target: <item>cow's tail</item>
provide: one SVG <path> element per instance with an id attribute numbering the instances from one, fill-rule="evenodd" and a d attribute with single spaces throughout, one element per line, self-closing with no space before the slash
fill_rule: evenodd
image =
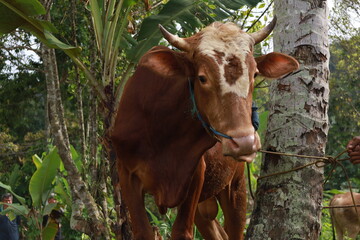
<path id="1" fill-rule="evenodd" d="M 332 232 L 333 236 L 333 240 L 337 240 L 336 239 L 335 229 L 332 217 L 331 218 Z"/>

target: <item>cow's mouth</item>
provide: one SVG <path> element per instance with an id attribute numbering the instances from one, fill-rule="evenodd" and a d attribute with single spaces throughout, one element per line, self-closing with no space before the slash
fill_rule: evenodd
<path id="1" fill-rule="evenodd" d="M 237 156 L 239 157 L 235 158 L 232 156 L 236 161 L 243 162 L 251 163 L 255 158 L 256 156 L 256 152 L 248 155 Z M 230 156 L 232 155 L 228 155 L 224 154 L 226 156 Z"/>

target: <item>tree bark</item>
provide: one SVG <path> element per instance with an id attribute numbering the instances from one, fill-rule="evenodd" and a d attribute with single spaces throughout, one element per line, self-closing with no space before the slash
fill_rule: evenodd
<path id="1" fill-rule="evenodd" d="M 70 148 L 70 144 L 64 117 L 64 111 L 61 97 L 59 80 L 57 68 L 57 63 L 54 49 L 51 49 L 44 45 L 41 45 L 41 55 L 44 67 L 47 89 L 47 95 L 48 113 L 51 132 L 60 156 L 64 164 L 64 166 L 68 174 L 67 177 L 71 190 L 72 198 L 72 210 L 71 227 L 76 230 L 84 233 L 92 237 L 92 239 L 100 239 L 102 235 L 106 235 L 106 227 L 103 222 L 102 218 L 93 198 L 89 192 L 87 187 L 76 167 L 71 155 Z M 45 20 L 51 21 L 49 9 L 52 1 L 43 0 L 43 3 L 47 10 L 47 14 L 44 16 Z M 82 214 L 86 206 L 88 217 L 85 219 Z"/>
<path id="2" fill-rule="evenodd" d="M 328 12 L 326 0 L 276 0 L 274 8 L 275 14 L 278 18 L 278 23 L 274 32 L 274 45 L 275 51 L 286 53 L 295 57 L 301 63 L 300 72 L 273 82 L 270 87 L 270 108 L 267 133 L 264 148 L 271 151 L 317 156 L 324 156 L 328 127 L 328 120 L 327 115 L 329 91 L 328 80 L 329 74 L 328 63 L 329 59 L 328 40 L 327 34 L 328 28 Z M 255 206 L 247 233 L 246 239 L 274 239 L 278 240 L 299 239 L 318 239 L 321 226 L 321 214 L 323 169 L 312 165 L 303 169 L 288 173 L 260 179 L 258 181 Z M 261 168 L 261 176 L 284 171 L 316 161 L 312 159 L 280 156 L 272 154 L 265 154 Z"/>
<path id="3" fill-rule="evenodd" d="M 83 88 L 80 77 L 79 70 L 76 64 L 74 64 L 75 79 L 76 85 L 76 94 L 77 104 L 78 112 L 77 110 L 78 118 L 78 122 L 80 130 L 80 138 L 81 154 L 84 167 L 85 166 L 87 166 L 87 151 L 86 146 L 85 125 L 84 121 L 83 100 Z M 73 45 L 77 47 L 78 47 L 77 38 L 77 32 L 76 34 L 77 28 L 76 17 L 77 13 L 77 9 L 76 0 L 71 0 L 71 21 L 72 35 Z M 85 174 L 84 172 L 83 177 L 85 180 Z"/>

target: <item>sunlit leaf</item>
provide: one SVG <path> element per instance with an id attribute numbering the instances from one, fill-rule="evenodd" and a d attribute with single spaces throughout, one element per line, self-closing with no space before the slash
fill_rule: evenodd
<path id="1" fill-rule="evenodd" d="M 42 163 L 42 159 L 36 154 L 32 156 L 33 163 L 34 163 L 37 169 L 39 169 L 41 167 Z"/>
<path id="2" fill-rule="evenodd" d="M 60 163 L 60 158 L 57 152 L 57 148 L 53 148 L 45 158 L 44 157 L 43 163 L 40 168 L 36 170 L 32 177 L 31 177 L 29 186 L 29 190 L 34 206 L 40 206 L 44 200 L 46 200 L 49 193 L 52 187 L 52 183 L 57 173 Z"/>
<path id="3" fill-rule="evenodd" d="M 80 54 L 81 50 L 81 48 L 80 47 L 76 47 L 66 44 L 62 42 L 53 35 L 48 31 L 45 31 L 44 33 L 46 38 L 50 44 L 55 46 L 57 48 L 64 50 L 69 55 L 76 57 Z"/>

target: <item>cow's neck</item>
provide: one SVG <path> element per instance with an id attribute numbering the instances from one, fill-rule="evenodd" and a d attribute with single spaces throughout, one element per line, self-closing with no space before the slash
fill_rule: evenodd
<path id="1" fill-rule="evenodd" d="M 161 79 L 156 83 L 159 87 L 158 99 L 155 98 L 152 112 L 148 120 L 148 129 L 154 138 L 152 142 L 155 144 L 155 149 L 160 147 L 161 151 L 168 151 L 162 147 L 167 145 L 171 150 L 180 149 L 190 149 L 198 147 L 198 150 L 193 150 L 194 152 L 204 152 L 206 149 L 215 144 L 215 140 L 208 134 L 201 122 L 193 112 L 193 105 L 190 94 L 189 76 L 188 78 L 174 79 Z M 163 137 L 159 137 L 160 132 Z M 168 81 L 165 83 L 161 81 Z M 168 102 L 165 104 L 162 102 Z"/>

